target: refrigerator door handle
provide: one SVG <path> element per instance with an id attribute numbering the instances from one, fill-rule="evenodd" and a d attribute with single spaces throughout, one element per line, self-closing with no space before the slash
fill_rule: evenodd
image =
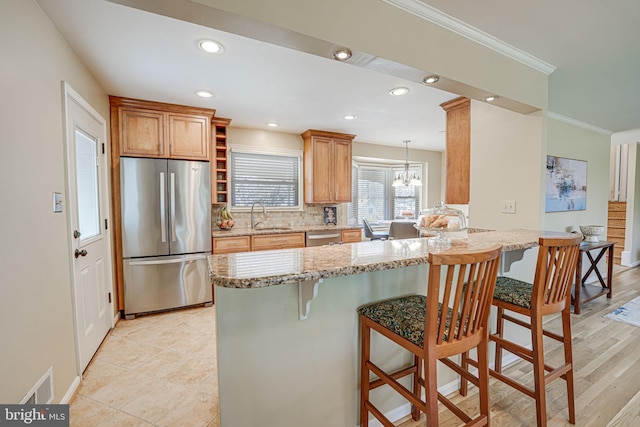
<path id="1" fill-rule="evenodd" d="M 175 207 L 175 173 L 171 172 L 170 175 L 170 212 L 171 234 L 171 241 L 176 242 Z"/>
<path id="2" fill-rule="evenodd" d="M 208 255 L 204 254 L 202 255 L 198 255 L 186 256 L 170 259 L 159 259 L 140 261 L 131 260 L 127 262 L 129 266 L 136 266 L 155 265 L 166 264 L 181 263 L 189 261 L 194 261 L 204 259 L 206 259 Z"/>
<path id="3" fill-rule="evenodd" d="M 167 229 L 166 207 L 165 192 L 166 194 L 165 187 L 165 173 L 160 171 L 160 209 L 161 231 L 161 242 L 167 242 Z"/>

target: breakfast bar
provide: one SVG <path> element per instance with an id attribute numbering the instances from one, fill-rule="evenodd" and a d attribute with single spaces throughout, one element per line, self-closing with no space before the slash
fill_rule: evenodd
<path id="1" fill-rule="evenodd" d="M 359 345 L 357 308 L 363 304 L 408 294 L 425 294 L 428 269 L 427 257 L 431 249 L 424 238 L 364 242 L 338 245 L 218 255 L 209 257 L 210 274 L 215 294 L 221 426 L 225 427 L 262 425 L 355 427 L 358 423 Z M 532 277 L 537 250 L 528 250 L 537 247 L 539 237 L 567 233 L 516 230 L 469 233 L 468 237 L 454 240 L 450 251 L 455 253 L 484 248 L 496 243 L 503 244 L 502 273 L 518 278 Z M 409 406 L 399 397 L 381 388 L 373 391 L 371 396 L 390 419 L 398 419 L 409 413 Z M 393 369 L 407 364 L 410 356 L 388 345 L 384 338 L 373 336 L 372 343 L 383 367 Z M 455 390 L 456 378 L 444 369 L 439 378 L 439 387 L 444 394 Z"/>

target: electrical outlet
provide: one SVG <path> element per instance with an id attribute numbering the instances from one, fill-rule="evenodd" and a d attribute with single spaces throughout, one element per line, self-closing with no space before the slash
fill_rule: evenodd
<path id="1" fill-rule="evenodd" d="M 503 200 L 502 203 L 502 212 L 504 213 L 508 213 L 515 214 L 516 212 L 516 201 L 514 200 Z"/>

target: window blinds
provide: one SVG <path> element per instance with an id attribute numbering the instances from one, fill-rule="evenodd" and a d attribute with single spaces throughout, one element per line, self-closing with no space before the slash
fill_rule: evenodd
<path id="1" fill-rule="evenodd" d="M 293 156 L 262 154 L 239 152 L 232 151 L 230 155 L 231 175 L 231 202 L 233 207 L 249 207 L 256 201 L 262 202 L 265 206 L 276 207 L 299 207 L 299 157 Z"/>

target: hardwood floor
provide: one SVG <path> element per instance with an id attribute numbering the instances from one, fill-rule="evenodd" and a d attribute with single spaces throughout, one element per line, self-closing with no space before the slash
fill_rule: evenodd
<path id="1" fill-rule="evenodd" d="M 640 295 L 640 267 L 623 269 L 615 265 L 613 280 L 613 296 L 610 300 L 603 296 L 584 305 L 580 315 L 572 315 L 573 352 L 576 400 L 576 427 L 635 426 L 640 425 L 640 328 L 601 317 L 627 302 Z M 504 384 L 492 379 L 490 388 L 491 396 L 491 426 L 536 426 L 535 403 L 532 399 Z M 571 426 L 568 420 L 565 382 L 556 381 L 547 386 L 547 410 L 549 427 Z M 518 362 L 505 369 L 505 373 L 532 385 L 531 365 L 525 362 Z M 563 358 L 561 344 L 545 338 L 546 360 L 552 365 Z M 452 414 L 441 405 L 440 426 L 457 426 L 463 424 Z M 455 402 L 469 402 L 467 409 L 472 412 L 477 408 L 477 400 L 474 387 L 467 398 L 455 397 Z M 399 427 L 425 427 L 426 423 L 424 416 L 417 423 L 408 418 L 396 423 Z M 551 330 L 560 330 L 560 318 L 557 316 L 545 323 Z"/>

